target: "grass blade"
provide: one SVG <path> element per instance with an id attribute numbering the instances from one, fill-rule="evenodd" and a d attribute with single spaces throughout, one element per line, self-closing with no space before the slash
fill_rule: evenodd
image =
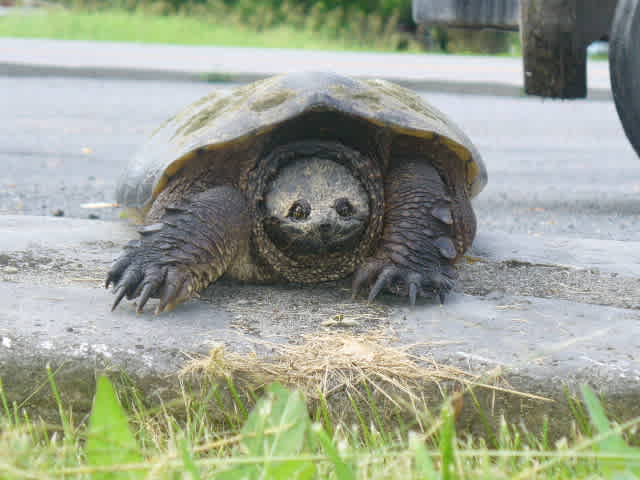
<path id="1" fill-rule="evenodd" d="M 333 464 L 335 469 L 336 477 L 339 480 L 355 480 L 355 475 L 350 465 L 346 464 L 339 454 L 338 450 L 334 444 L 332 439 L 329 437 L 320 424 L 316 424 L 310 429 L 314 438 L 322 447 L 325 453 L 329 458 Z"/>
<path id="2" fill-rule="evenodd" d="M 2 404 L 2 408 L 5 416 L 6 416 L 7 420 L 11 420 L 11 409 L 10 409 L 8 400 L 4 389 L 4 385 L 2 379 L 2 377 L 0 377 L 0 400 Z"/>
<path id="3" fill-rule="evenodd" d="M 442 421 L 442 425 L 440 433 L 440 449 L 442 461 L 442 480 L 455 480 L 456 476 L 454 445 L 455 439 L 455 422 L 453 413 L 449 404 L 448 403 L 443 406 L 441 415 Z"/>
<path id="4" fill-rule="evenodd" d="M 194 460 L 193 453 L 193 449 L 187 437 L 183 436 L 181 443 L 182 457 L 184 466 L 184 470 L 190 475 L 190 480 L 201 480 L 200 469 L 196 464 Z"/>
<path id="5" fill-rule="evenodd" d="M 139 463 L 143 461 L 138 445 L 129 427 L 127 416 L 118 399 L 110 380 L 105 376 L 101 376 L 98 380 L 89 426 L 86 453 L 89 464 L 95 466 L 112 466 L 124 463 Z M 139 479 L 144 478 L 144 472 L 95 472 L 91 478 L 96 479 L 113 480 L 128 479 Z"/>
<path id="6" fill-rule="evenodd" d="M 65 436 L 65 441 L 71 442 L 73 438 L 73 431 L 70 419 L 65 412 L 61 396 L 57 386 L 54 373 L 48 364 L 46 368 L 48 380 L 55 400 Z"/>
<path id="7" fill-rule="evenodd" d="M 274 384 L 267 389 L 267 394 L 256 405 L 251 412 L 242 430 L 243 439 L 241 443 L 244 451 L 247 455 L 253 457 L 264 458 L 260 478 L 310 479 L 315 473 L 315 466 L 310 462 L 302 461 L 272 462 L 270 458 L 282 456 L 294 456 L 300 453 L 305 447 L 305 437 L 309 429 L 310 421 L 306 403 L 301 393 L 297 392 L 290 392 L 280 385 Z M 226 480 L 238 478 L 257 478 L 259 471 L 258 465 L 243 465 L 221 473 L 218 477 Z"/>
<path id="8" fill-rule="evenodd" d="M 431 457 L 428 452 L 424 443 L 424 440 L 419 436 L 414 434 L 409 437 L 409 447 L 413 454 L 416 467 L 416 473 L 418 477 L 424 480 L 436 480 L 438 476 L 432 461 Z"/>
<path id="9" fill-rule="evenodd" d="M 640 474 L 640 449 L 629 446 L 625 441 L 620 432 L 616 434 L 612 434 L 596 443 L 594 446 L 594 450 L 604 453 L 613 454 L 637 454 L 638 458 L 637 461 L 632 460 L 600 459 L 599 462 L 601 468 L 607 477 L 618 480 L 637 479 Z M 609 420 L 601 403 L 591 388 L 586 385 L 582 386 L 582 395 L 591 420 L 598 434 L 609 434 L 612 430 Z"/>

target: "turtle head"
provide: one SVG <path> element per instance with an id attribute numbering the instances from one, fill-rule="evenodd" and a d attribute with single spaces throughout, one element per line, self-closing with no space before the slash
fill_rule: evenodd
<path id="1" fill-rule="evenodd" d="M 312 157 L 298 160 L 284 166 L 272 180 L 265 195 L 266 213 L 265 230 L 276 246 L 288 256 L 313 255 L 343 251 L 355 248 L 360 241 L 369 221 L 369 200 L 366 192 L 358 179 L 344 166 L 329 159 Z"/>

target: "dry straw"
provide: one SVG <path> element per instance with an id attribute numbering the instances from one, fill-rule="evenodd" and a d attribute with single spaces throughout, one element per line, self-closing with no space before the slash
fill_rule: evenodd
<path id="1" fill-rule="evenodd" d="M 408 404 L 424 403 L 423 394 L 427 385 L 436 386 L 444 397 L 452 391 L 443 384 L 456 385 L 455 391 L 461 392 L 460 384 L 470 387 L 479 386 L 544 400 L 543 398 L 518 392 L 499 386 L 503 382 L 499 372 L 480 376 L 455 367 L 438 364 L 431 358 L 411 353 L 419 347 L 429 347 L 424 343 L 401 347 L 393 345 L 393 335 L 386 331 L 377 331 L 364 334 L 357 334 L 341 331 L 331 331 L 305 335 L 299 344 L 276 344 L 262 341 L 257 343 L 272 350 L 274 354 L 265 358 L 255 353 L 241 354 L 227 350 L 222 344 L 215 345 L 208 356 L 190 361 L 182 374 L 203 374 L 216 378 L 232 378 L 234 382 L 252 388 L 276 381 L 300 390 L 310 398 L 327 400 L 337 393 L 359 396 L 367 389 L 380 395 L 398 407 Z"/>

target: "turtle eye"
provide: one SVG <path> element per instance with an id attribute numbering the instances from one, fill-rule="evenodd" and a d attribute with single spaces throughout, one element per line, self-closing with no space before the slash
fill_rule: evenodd
<path id="1" fill-rule="evenodd" d="M 342 198 L 335 201 L 335 209 L 338 214 L 342 217 L 348 217 L 353 215 L 355 209 L 347 198 Z"/>
<path id="2" fill-rule="evenodd" d="M 309 203 L 305 200 L 297 200 L 291 207 L 288 214 L 288 217 L 294 220 L 302 220 L 306 219 L 310 215 L 311 209 Z"/>

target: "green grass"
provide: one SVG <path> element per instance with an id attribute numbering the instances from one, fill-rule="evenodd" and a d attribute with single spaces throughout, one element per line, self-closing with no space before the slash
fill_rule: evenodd
<path id="1" fill-rule="evenodd" d="M 423 427 L 410 429 L 400 422 L 394 429 L 382 429 L 374 423 L 355 425 L 329 422 L 322 407 L 311 413 L 303 395 L 274 384 L 250 407 L 233 395 L 223 417 L 211 415 L 221 398 L 219 390 L 213 386 L 197 396 L 184 389 L 182 401 L 148 410 L 134 391 L 116 390 L 106 377 L 99 378 L 91 416 L 76 427 L 71 413 L 62 403 L 52 373 L 49 382 L 60 413 L 60 425 L 47 424 L 33 419 L 10 404 L 0 382 L 0 476 L 3 480 L 52 478 L 123 480 L 142 479 L 309 480 L 313 479 L 342 480 L 386 479 L 390 480 L 539 479 L 563 480 L 576 479 L 634 480 L 640 477 L 640 449 L 629 446 L 624 437 L 640 424 L 639 418 L 617 426 L 610 423 L 600 402 L 589 388 L 583 387 L 583 400 L 590 431 L 550 444 L 543 434 L 539 439 L 504 423 L 496 431 L 497 449 L 488 448 L 482 439 L 475 439 L 456 433 L 454 409 L 446 401 L 438 415 L 428 418 L 420 411 L 413 412 Z"/>
<path id="2" fill-rule="evenodd" d="M 0 37 L 6 37 L 135 42 L 193 45 L 202 45 L 329 50 L 352 50 L 356 51 L 371 50 L 395 50 L 396 44 L 392 39 L 387 42 L 380 38 L 376 41 L 369 41 L 368 35 L 349 35 L 347 30 L 329 32 L 325 29 L 282 24 L 264 27 L 245 25 L 236 19 L 223 15 L 217 16 L 211 13 L 199 16 L 182 14 L 164 16 L 141 11 L 131 12 L 116 9 L 96 11 L 66 10 L 57 8 L 32 14 L 16 14 L 0 17 Z"/>

